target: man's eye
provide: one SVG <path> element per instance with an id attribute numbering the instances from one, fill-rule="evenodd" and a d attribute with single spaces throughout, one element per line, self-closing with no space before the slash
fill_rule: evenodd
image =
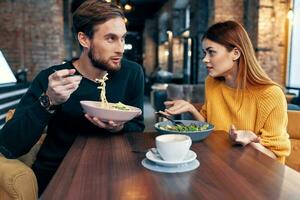
<path id="1" fill-rule="evenodd" d="M 109 37 L 107 38 L 108 42 L 113 42 L 114 41 L 114 37 Z"/>

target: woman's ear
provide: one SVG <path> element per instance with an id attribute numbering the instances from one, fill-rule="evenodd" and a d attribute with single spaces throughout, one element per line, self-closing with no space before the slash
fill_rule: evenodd
<path id="1" fill-rule="evenodd" d="M 82 47 L 86 48 L 90 48 L 90 39 L 82 32 L 78 32 L 77 36 L 78 40 Z"/>
<path id="2" fill-rule="evenodd" d="M 233 61 L 235 61 L 239 59 L 241 54 L 241 53 L 239 49 L 235 47 L 232 51 L 233 53 Z"/>

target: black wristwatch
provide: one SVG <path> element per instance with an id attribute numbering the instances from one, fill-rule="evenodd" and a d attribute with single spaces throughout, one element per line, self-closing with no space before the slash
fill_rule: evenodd
<path id="1" fill-rule="evenodd" d="M 39 99 L 41 106 L 45 108 L 49 113 L 53 114 L 55 111 L 55 107 L 51 102 L 48 95 L 46 93 L 42 93 L 42 94 L 39 98 Z"/>

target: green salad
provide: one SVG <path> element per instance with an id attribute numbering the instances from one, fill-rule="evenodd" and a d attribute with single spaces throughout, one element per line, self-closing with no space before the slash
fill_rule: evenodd
<path id="1" fill-rule="evenodd" d="M 194 132 L 192 131 L 196 132 L 199 131 L 207 130 L 209 126 L 209 124 L 205 124 L 201 126 L 200 126 L 196 124 L 193 123 L 189 125 L 169 125 L 159 126 L 160 129 L 173 131 L 184 132 Z"/>
<path id="2" fill-rule="evenodd" d="M 112 106 L 112 107 L 116 109 L 121 110 L 127 111 L 131 109 L 127 108 L 129 107 L 124 104 L 120 102 L 116 103 Z"/>

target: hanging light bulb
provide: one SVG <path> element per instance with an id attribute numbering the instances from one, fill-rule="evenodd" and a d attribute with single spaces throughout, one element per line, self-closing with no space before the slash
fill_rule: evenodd
<path id="1" fill-rule="evenodd" d="M 111 0 L 106 0 L 106 2 L 111 3 Z"/>
<path id="2" fill-rule="evenodd" d="M 124 7 L 125 11 L 129 12 L 130 11 L 134 8 L 133 7 L 130 2 L 129 0 L 125 5 Z"/>

